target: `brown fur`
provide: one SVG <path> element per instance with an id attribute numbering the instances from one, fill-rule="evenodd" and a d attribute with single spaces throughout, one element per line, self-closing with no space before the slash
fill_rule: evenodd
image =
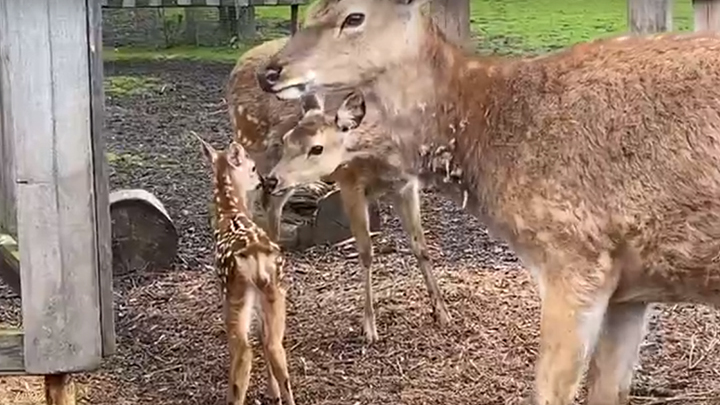
<path id="1" fill-rule="evenodd" d="M 269 179 L 275 179 L 279 190 L 312 182 L 325 178 L 336 182 L 340 189 L 344 210 L 349 219 L 365 276 L 364 330 L 368 341 L 372 342 L 378 339 L 373 304 L 372 279 L 372 265 L 373 255 L 368 220 L 368 202 L 388 193 L 394 202 L 393 206 L 400 217 L 427 287 L 436 320 L 442 325 L 446 325 L 450 318 L 435 279 L 421 221 L 418 178 L 403 170 L 397 148 L 380 125 L 376 116 L 365 118 L 365 105 L 356 103 L 357 97 L 351 93 L 337 112 L 335 117 L 325 114 L 319 101 L 305 108 L 306 114 L 297 126 L 284 137 L 282 158 L 271 172 Z M 309 153 L 313 147 L 323 147 L 322 152 L 316 156 Z M 358 139 L 357 143 L 350 145 L 342 145 L 346 138 Z M 349 131 L 344 133 L 338 126 Z"/>
<path id="2" fill-rule="evenodd" d="M 261 175 L 267 175 L 280 158 L 281 137 L 298 123 L 302 115 L 299 102 L 292 100 L 280 100 L 263 92 L 257 85 L 256 72 L 269 58 L 285 45 L 288 39 L 284 37 L 265 42 L 249 50 L 241 56 L 230 74 L 226 89 L 226 98 L 235 141 L 241 144 L 257 164 Z M 277 241 L 280 234 L 281 214 L 284 206 L 292 196 L 294 189 L 284 194 L 270 197 L 263 192 L 262 205 L 266 213 L 266 228 L 272 239 Z M 330 107 L 337 108 L 341 99 L 339 95 L 329 95 Z M 304 185 L 319 192 L 326 191 L 328 187 L 317 183 Z"/>
<path id="3" fill-rule="evenodd" d="M 538 280 L 542 300 L 541 339 L 536 379 L 536 404 L 567 405 L 573 401 L 584 369 L 589 365 L 589 405 L 626 403 L 634 364 L 642 337 L 647 304 L 654 302 L 694 302 L 720 305 L 720 114 L 720 36 L 710 33 L 612 38 L 593 41 L 542 57 L 510 60 L 468 56 L 450 44 L 420 12 L 415 1 L 364 0 L 334 0 L 319 6 L 313 23 L 299 32 L 269 63 L 269 70 L 282 68 L 279 81 L 261 80 L 263 89 L 287 96 L 286 86 L 311 83 L 315 89 L 361 86 L 379 103 L 408 161 L 420 170 L 439 173 L 431 164 L 439 147 L 449 151 L 449 170 L 459 169 L 458 178 L 476 203 L 473 211 L 493 233 L 507 240 Z M 366 14 L 365 26 L 339 34 L 337 29 L 347 14 L 358 10 Z M 369 51 L 360 54 L 353 51 L 361 46 Z"/>
<path id="4" fill-rule="evenodd" d="M 294 405 L 283 341 L 285 326 L 285 289 L 282 285 L 282 272 L 283 258 L 281 250 L 267 235 L 264 231 L 251 220 L 246 202 L 247 193 L 259 185 L 254 163 L 239 144 L 233 143 L 227 151 L 218 152 L 201 139 L 205 156 L 212 163 L 215 207 L 215 232 L 216 267 L 225 296 L 224 313 L 230 353 L 230 364 L 227 403 L 233 405 L 244 405 L 249 382 L 252 359 L 252 351 L 248 337 L 254 312 L 259 309 L 262 328 L 262 338 L 264 353 L 268 366 L 268 396 L 276 400 L 281 396 L 286 405 Z"/>

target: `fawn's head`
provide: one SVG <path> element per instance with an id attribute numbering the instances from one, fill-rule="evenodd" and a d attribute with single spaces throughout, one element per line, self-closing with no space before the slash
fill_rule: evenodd
<path id="1" fill-rule="evenodd" d="M 287 44 L 258 71 L 257 76 L 260 87 L 264 90 L 285 99 L 296 99 L 309 92 L 346 89 L 357 87 L 372 80 L 387 69 L 400 68 L 403 62 L 418 55 L 422 50 L 423 33 L 426 28 L 421 6 L 431 0 L 319 0 L 313 7 L 306 19 L 304 27 L 288 40 Z"/>
<path id="2" fill-rule="evenodd" d="M 303 117 L 296 127 L 286 133 L 283 137 L 282 155 L 280 160 L 273 169 L 267 179 L 267 185 L 275 193 L 280 193 L 290 188 L 320 180 L 330 175 L 342 164 L 348 160 L 349 156 L 346 152 L 353 146 L 349 133 L 361 124 L 366 114 L 366 107 L 364 99 L 359 93 L 353 92 L 345 97 L 335 116 L 329 116 L 325 114 L 322 98 L 316 94 L 311 94 L 303 97 Z"/>
<path id="3" fill-rule="evenodd" d="M 232 141 L 226 150 L 218 151 L 210 144 L 195 134 L 202 146 L 203 155 L 212 166 L 215 200 L 218 209 L 246 209 L 248 193 L 260 187 L 261 183 L 260 178 L 257 172 L 255 163 L 239 143 Z"/>

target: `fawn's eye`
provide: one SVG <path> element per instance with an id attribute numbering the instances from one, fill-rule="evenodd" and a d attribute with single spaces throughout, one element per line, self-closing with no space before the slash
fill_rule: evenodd
<path id="1" fill-rule="evenodd" d="M 363 24 L 365 18 L 364 14 L 360 13 L 351 13 L 346 17 L 341 26 L 341 30 L 345 28 L 353 28 L 358 27 Z"/>
<path id="2" fill-rule="evenodd" d="M 318 155 L 322 154 L 323 150 L 324 149 L 322 145 L 314 145 L 313 148 L 312 146 L 308 152 L 308 154 L 309 156 Z"/>

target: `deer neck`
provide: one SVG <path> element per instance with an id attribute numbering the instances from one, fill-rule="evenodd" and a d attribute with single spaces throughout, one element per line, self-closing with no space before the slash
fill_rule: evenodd
<path id="1" fill-rule="evenodd" d="M 215 211 L 217 223 L 222 224 L 224 219 L 230 219 L 240 215 L 248 215 L 248 210 L 246 202 L 243 196 L 242 190 L 236 190 L 229 176 L 225 175 L 219 175 L 216 180 L 216 185 L 214 193 Z"/>
<path id="2" fill-rule="evenodd" d="M 486 111 L 491 95 L 491 88 L 504 80 L 504 75 L 510 72 L 514 61 L 470 56 L 459 47 L 449 42 L 435 25 L 428 20 L 424 20 L 423 38 L 416 54 L 410 54 L 396 69 L 389 69 L 372 83 L 368 93 L 381 108 L 384 118 L 393 130 L 392 137 L 399 145 L 404 158 L 409 166 L 419 174 L 422 179 L 442 186 L 453 199 L 463 201 L 463 207 L 477 208 L 482 192 L 477 185 L 481 181 L 482 161 L 476 155 L 489 140 L 484 130 Z"/>

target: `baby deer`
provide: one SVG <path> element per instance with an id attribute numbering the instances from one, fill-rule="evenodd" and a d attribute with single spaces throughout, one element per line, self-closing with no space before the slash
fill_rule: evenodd
<path id="1" fill-rule="evenodd" d="M 350 221 L 351 229 L 356 241 L 361 264 L 365 272 L 365 293 L 364 328 L 367 340 L 372 342 L 378 339 L 373 306 L 372 278 L 372 246 L 368 223 L 368 201 L 389 193 L 394 207 L 399 215 L 427 287 L 436 320 L 444 326 L 451 320 L 433 273 L 421 222 L 419 192 L 420 184 L 418 178 L 403 169 L 397 148 L 384 129 L 378 125 L 378 116 L 365 118 L 366 106 L 364 99 L 356 93 L 350 93 L 343 101 L 335 116 L 326 115 L 322 98 L 317 93 L 303 97 L 302 104 L 304 116 L 295 128 L 284 135 L 281 159 L 266 178 L 266 186 L 275 193 L 282 194 L 288 189 L 324 179 L 335 181 L 339 186 L 344 210 Z M 345 133 L 349 130 L 353 132 L 352 137 Z M 358 139 L 354 145 L 351 139 Z"/>
<path id="2" fill-rule="evenodd" d="M 294 405 L 283 341 L 285 325 L 285 289 L 281 286 L 283 258 L 280 248 L 250 219 L 246 196 L 261 185 L 254 162 L 239 143 L 232 142 L 226 151 L 218 151 L 198 136 L 205 158 L 211 163 L 214 182 L 216 267 L 225 296 L 224 312 L 231 362 L 229 373 L 228 404 L 243 405 L 248 388 L 252 359 L 252 351 L 248 335 L 255 312 L 258 308 L 261 320 L 264 355 L 268 364 L 268 396 L 276 402 L 281 394 L 285 405 Z"/>

